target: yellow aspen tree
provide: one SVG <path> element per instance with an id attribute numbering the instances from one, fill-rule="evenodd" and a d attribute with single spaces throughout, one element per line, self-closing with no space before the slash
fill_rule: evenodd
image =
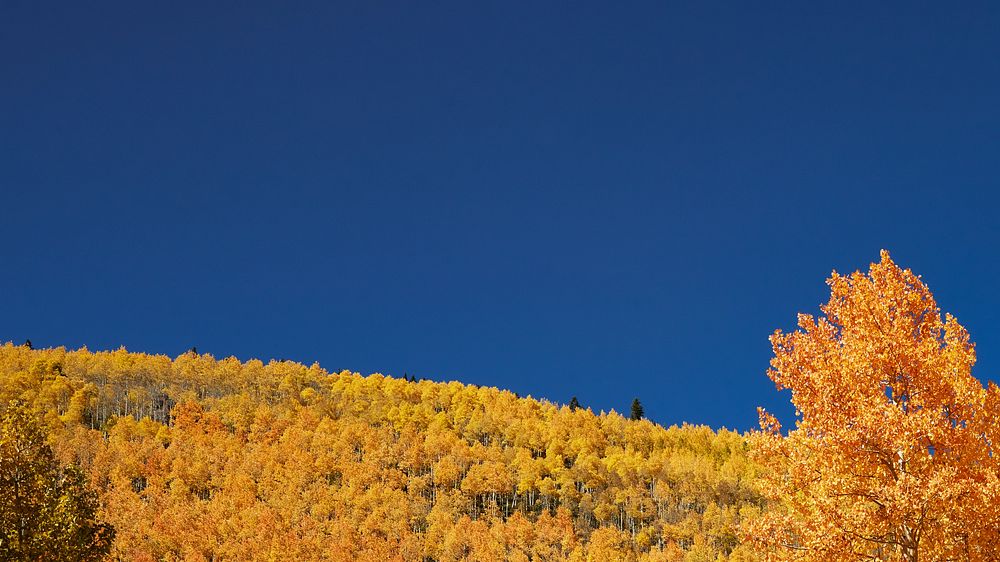
<path id="1" fill-rule="evenodd" d="M 996 427 L 996 416 L 987 410 L 987 390 L 970 372 L 976 357 L 968 332 L 950 314 L 943 317 L 927 285 L 909 269 L 901 269 L 884 250 L 879 264 L 872 264 L 868 273 L 834 274 L 827 282 L 832 293 L 819 318 L 800 314 L 796 332 L 776 332 L 770 337 L 774 354 L 768 374 L 779 389 L 789 389 L 797 412 L 797 426 L 782 437 L 779 421 L 761 409 L 761 431 L 754 436 L 754 457 L 771 470 L 763 478 L 763 491 L 773 506 L 745 527 L 745 536 L 761 549 L 767 561 L 791 560 L 825 562 L 864 560 L 883 561 L 1000 560 L 1000 537 L 994 501 L 998 469 L 995 440 L 987 436 L 985 428 Z"/>
<path id="2" fill-rule="evenodd" d="M 82 472 L 75 467 L 60 465 L 45 440 L 45 432 L 29 409 L 21 403 L 6 404 L 0 415 L 0 560 L 31 560 L 44 562 L 97 561 L 103 559 L 111 548 L 115 532 L 113 527 L 97 520 L 98 500 L 96 493 L 90 489 Z"/>

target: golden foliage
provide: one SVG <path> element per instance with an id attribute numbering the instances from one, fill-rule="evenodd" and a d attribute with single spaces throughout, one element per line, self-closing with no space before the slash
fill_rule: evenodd
<path id="1" fill-rule="evenodd" d="M 766 560 L 837 561 L 871 560 L 888 561 L 946 560 L 993 561 L 1000 559 L 1000 494 L 1000 460 L 994 447 L 1000 441 L 998 391 L 993 384 L 987 389 L 970 373 L 976 356 L 966 330 L 949 314 L 943 318 L 928 287 L 911 270 L 899 268 L 884 251 L 879 264 L 872 264 L 868 274 L 833 275 L 828 282 L 832 294 L 820 318 L 800 314 L 798 331 L 771 336 L 774 353 L 769 374 L 779 389 L 790 389 L 799 417 L 796 427 L 783 438 L 777 420 L 761 411 L 762 432 L 754 438 L 753 457 L 774 470 L 764 477 L 763 491 L 776 505 L 761 517 L 748 519 L 747 536 L 766 552 Z"/>
<path id="2" fill-rule="evenodd" d="M 532 560 L 616 560 L 645 561 L 748 560 L 749 553 L 735 538 L 741 520 L 760 511 L 762 499 L 754 490 L 756 467 L 747 460 L 743 435 L 691 426 L 665 428 L 652 423 L 516 396 L 510 392 L 455 383 L 412 382 L 376 374 L 367 377 L 288 362 L 241 361 L 187 353 L 176 358 L 138 353 L 56 349 L 36 350 L 9 344 L 0 347 L 0 401 L 28 401 L 49 426 L 52 447 L 61 459 L 82 465 L 99 492 L 103 518 L 118 530 L 111 556 L 123 560 Z"/>
<path id="3" fill-rule="evenodd" d="M 84 476 L 76 467 L 59 465 L 46 441 L 44 433 L 34 415 L 20 403 L 9 403 L 0 410 L 0 560 L 32 560 L 42 562 L 95 562 L 104 558 L 112 544 L 115 529 L 95 519 L 98 503 L 96 494 L 88 488 Z"/>

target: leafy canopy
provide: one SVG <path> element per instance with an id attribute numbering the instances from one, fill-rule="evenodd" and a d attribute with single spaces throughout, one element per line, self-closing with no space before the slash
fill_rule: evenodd
<path id="1" fill-rule="evenodd" d="M 41 428 L 29 410 L 14 402 L 0 418 L 0 560 L 33 560 L 43 562 L 80 562 L 101 560 L 110 550 L 114 534 L 110 526 L 96 521 L 97 495 L 87 487 L 83 473 L 72 467 L 62 467 L 57 463 Z"/>
<path id="2" fill-rule="evenodd" d="M 819 318 L 803 314 L 798 317 L 798 330 L 787 334 L 777 330 L 770 338 L 774 354 L 768 374 L 779 389 L 789 389 L 799 417 L 795 429 L 782 438 L 779 421 L 761 409 L 762 432 L 754 437 L 753 455 L 773 471 L 764 481 L 764 494 L 776 503 L 764 516 L 748 524 L 747 536 L 766 552 L 766 560 L 839 561 L 995 560 L 1000 559 L 1000 513 L 998 475 L 998 391 L 992 383 L 988 390 L 971 374 L 976 355 L 967 331 L 950 314 L 943 317 L 929 289 L 914 272 L 898 267 L 884 250 L 879 264 L 872 264 L 868 273 L 834 274 L 827 282 L 832 293 Z"/>

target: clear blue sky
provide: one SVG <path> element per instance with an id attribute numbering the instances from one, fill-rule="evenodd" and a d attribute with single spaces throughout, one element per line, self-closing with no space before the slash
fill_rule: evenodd
<path id="1" fill-rule="evenodd" d="M 625 410 L 637 395 L 652 419 L 667 424 L 687 421 L 745 429 L 756 424 L 756 405 L 789 412 L 766 376 L 770 333 L 826 300 L 827 274 L 867 267 L 882 248 L 925 277 L 942 305 L 970 329 L 979 351 L 978 376 L 1000 378 L 998 183 L 1000 179 L 1000 16 L 997 3 L 963 3 L 961 8 L 919 3 L 623 3 L 52 2 L 5 1 L 0 6 L 0 340 L 178 354 L 194 345 L 217 356 L 289 358 L 326 367 L 492 385 L 565 403 L 573 395 L 592 408 Z"/>

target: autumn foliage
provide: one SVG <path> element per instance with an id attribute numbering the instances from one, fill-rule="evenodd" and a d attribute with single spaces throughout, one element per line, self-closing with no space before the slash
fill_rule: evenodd
<path id="1" fill-rule="evenodd" d="M 747 458 L 743 435 L 693 426 L 664 428 L 646 420 L 631 421 L 614 412 L 599 413 L 528 398 L 494 388 L 339 372 L 286 361 L 240 361 L 187 352 L 176 358 L 138 353 L 55 349 L 36 350 L 9 344 L 0 347 L 0 403 L 25 402 L 47 429 L 50 445 L 61 462 L 83 467 L 101 502 L 100 517 L 116 529 L 111 559 L 135 561 L 280 560 L 483 561 L 667 561 L 708 562 L 752 559 L 736 537 L 740 523 L 758 514 L 764 502 L 754 488 L 756 468 Z"/>
<path id="2" fill-rule="evenodd" d="M 822 316 L 799 315 L 798 330 L 771 335 L 774 356 L 768 373 L 779 389 L 788 389 L 797 412 L 795 427 L 786 433 L 776 418 L 761 410 L 762 431 L 744 435 L 689 425 L 665 428 L 644 419 L 638 405 L 629 420 L 615 412 L 595 413 L 574 401 L 564 406 L 493 388 L 327 370 L 286 361 L 241 361 L 188 352 L 175 358 L 138 353 L 0 346 L 0 411 L 15 407 L 24 421 L 5 428 L 33 427 L 35 448 L 49 455 L 50 473 L 77 475 L 65 482 L 97 517 L 89 541 L 118 561 L 282 560 L 691 562 L 1000 561 L 1000 390 L 971 376 L 976 354 L 965 329 L 950 315 L 943 316 L 925 283 L 884 255 L 867 273 L 833 274 Z M 0 515 L 31 512 L 10 510 L 9 489 L 0 490 Z"/>
<path id="3" fill-rule="evenodd" d="M 18 403 L 7 403 L 0 408 L 0 561 L 29 560 L 40 562 L 96 562 L 103 559 L 110 549 L 114 534 L 112 526 L 96 520 L 95 516 L 98 505 L 96 494 L 87 485 L 85 478 L 76 467 L 59 465 L 37 421 L 25 407 Z"/>
<path id="4" fill-rule="evenodd" d="M 832 293 L 819 318 L 800 314 L 797 330 L 790 333 L 776 332 L 771 338 L 774 354 L 768 374 L 780 389 L 790 389 L 798 415 L 796 427 L 783 437 L 777 419 L 762 411 L 762 432 L 753 439 L 753 456 L 770 468 L 761 485 L 773 508 L 746 525 L 748 539 L 760 547 L 765 560 L 835 561 L 991 561 L 1000 560 L 1000 459 L 995 448 L 1000 441 L 1000 394 L 995 384 L 986 388 L 970 374 L 976 356 L 967 331 L 950 314 L 943 317 L 928 287 L 912 271 L 898 267 L 884 251 L 879 264 L 873 264 L 867 274 L 833 275 L 828 282 Z"/>

